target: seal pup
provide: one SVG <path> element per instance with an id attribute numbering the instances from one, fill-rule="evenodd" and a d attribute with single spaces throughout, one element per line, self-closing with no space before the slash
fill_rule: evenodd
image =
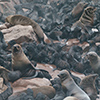
<path id="1" fill-rule="evenodd" d="M 73 96 L 69 96 L 63 99 L 64 100 L 79 100 L 79 99 Z"/>
<path id="2" fill-rule="evenodd" d="M 72 78 L 67 70 L 63 70 L 59 72 L 58 77 L 60 77 L 62 84 L 62 85 L 66 87 L 68 91 L 68 93 L 70 96 L 74 96 L 78 98 L 80 100 L 90 100 L 89 96 L 76 84 Z"/>
<path id="3" fill-rule="evenodd" d="M 38 69 L 34 68 L 34 64 L 33 66 L 32 64 L 24 53 L 20 45 L 19 44 L 15 44 L 14 46 L 13 44 L 12 51 L 12 69 L 15 71 L 20 71 L 22 75 L 20 76 L 22 77 L 26 77 L 30 78 L 39 77 L 43 78 L 44 77 L 50 79 L 51 77 L 48 71 L 42 69 Z"/>
<path id="4" fill-rule="evenodd" d="M 80 27 L 81 27 L 81 28 L 84 33 L 84 30 L 88 32 L 88 31 L 87 27 L 90 26 L 92 26 L 94 21 L 94 13 L 96 10 L 96 8 L 95 8 L 91 6 L 86 8 L 85 9 L 83 12 L 83 13 L 78 21 L 73 24 L 71 28 L 71 31 L 75 31 L 74 30 L 77 26 Z"/>
<path id="5" fill-rule="evenodd" d="M 94 72 L 100 75 L 100 58 L 96 52 L 92 51 L 90 52 L 88 52 L 87 55 L 86 55 L 90 62 L 90 65 Z"/>
<path id="6" fill-rule="evenodd" d="M 82 79 L 80 83 L 80 87 L 87 93 L 91 100 L 96 100 L 97 96 L 97 90 L 95 86 L 95 81 L 98 76 L 98 74 L 93 74 L 86 76 Z"/>
<path id="7" fill-rule="evenodd" d="M 20 25 L 18 24 L 23 25 L 31 25 L 33 27 L 34 31 L 36 34 L 40 42 L 44 42 L 44 37 L 45 35 L 43 31 L 39 25 L 33 20 L 25 16 L 19 15 L 12 15 L 8 16 L 5 20 L 5 22 L 8 22 L 4 24 L 8 25 L 6 26 L 8 27 L 16 25 Z M 9 25 L 6 24 L 9 23 Z"/>

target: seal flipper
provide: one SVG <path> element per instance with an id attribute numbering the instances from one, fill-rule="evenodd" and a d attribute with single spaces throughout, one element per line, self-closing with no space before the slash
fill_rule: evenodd
<path id="1" fill-rule="evenodd" d="M 43 69 L 37 69 L 41 71 L 38 73 L 42 73 L 43 77 L 44 77 L 50 80 L 52 78 L 48 71 L 47 71 Z M 37 77 L 38 77 L 38 76 L 37 75 Z"/>

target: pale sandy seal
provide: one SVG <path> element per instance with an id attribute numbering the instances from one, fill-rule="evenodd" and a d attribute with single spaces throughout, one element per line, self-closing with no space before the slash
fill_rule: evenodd
<path id="1" fill-rule="evenodd" d="M 87 93 L 91 100 L 96 100 L 97 96 L 97 90 L 95 86 L 95 81 L 98 75 L 99 74 L 93 74 L 86 76 L 82 79 L 80 83 L 80 87 Z"/>
<path id="2" fill-rule="evenodd" d="M 68 93 L 70 96 L 74 96 L 80 100 L 90 100 L 89 96 L 76 84 L 72 78 L 67 70 L 64 70 L 60 71 L 60 73 L 58 75 L 60 78 L 62 82 L 62 85 L 66 87 L 68 91 Z"/>

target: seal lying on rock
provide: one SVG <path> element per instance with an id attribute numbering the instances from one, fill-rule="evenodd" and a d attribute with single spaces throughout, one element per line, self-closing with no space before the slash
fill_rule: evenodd
<path id="1" fill-rule="evenodd" d="M 89 96 L 76 84 L 72 78 L 67 70 L 63 70 L 57 75 L 60 77 L 62 84 L 62 85 L 66 87 L 68 91 L 68 93 L 70 96 L 74 96 L 78 98 L 80 100 L 90 100 Z"/>
<path id="2" fill-rule="evenodd" d="M 33 20 L 27 17 L 20 15 L 12 15 L 8 16 L 5 20 L 5 22 L 9 23 L 9 25 L 5 24 L 9 27 L 9 26 L 20 25 L 18 24 L 23 25 L 31 25 L 33 27 L 34 31 L 36 34 L 40 42 L 44 42 L 44 38 L 45 34 L 39 25 Z"/>
<path id="3" fill-rule="evenodd" d="M 21 73 L 21 77 L 26 77 L 30 78 L 39 77 L 45 77 L 49 79 L 51 78 L 50 74 L 45 70 L 41 69 L 36 69 L 32 64 L 24 53 L 20 45 L 19 44 L 15 44 L 12 48 L 12 69 L 15 71 L 20 71 Z"/>

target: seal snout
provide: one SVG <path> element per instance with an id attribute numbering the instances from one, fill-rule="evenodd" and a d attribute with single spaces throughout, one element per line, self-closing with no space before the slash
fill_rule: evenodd
<path id="1" fill-rule="evenodd" d="M 13 47 L 13 52 L 18 52 L 20 50 L 20 46 L 17 44 L 16 43 Z"/>

